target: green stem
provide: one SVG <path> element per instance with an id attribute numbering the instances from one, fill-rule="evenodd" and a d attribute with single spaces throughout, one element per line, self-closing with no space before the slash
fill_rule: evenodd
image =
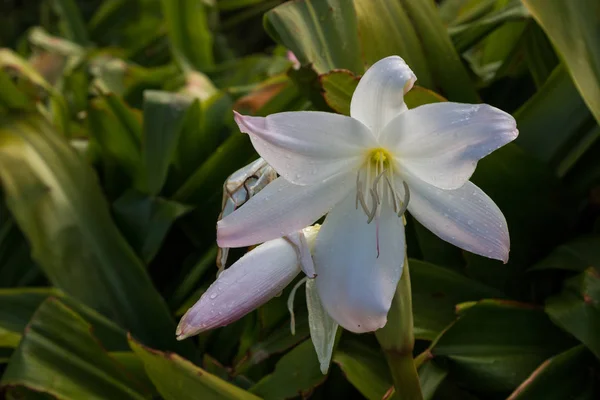
<path id="1" fill-rule="evenodd" d="M 412 300 L 410 278 L 407 256 L 405 258 L 403 272 L 389 312 L 387 325 L 375 333 L 383 350 L 393 378 L 397 398 L 403 400 L 423 400 L 418 373 L 413 358 L 414 339 L 413 328 Z"/>

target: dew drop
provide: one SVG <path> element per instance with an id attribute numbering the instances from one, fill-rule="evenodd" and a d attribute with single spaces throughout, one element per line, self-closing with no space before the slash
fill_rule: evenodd
<path id="1" fill-rule="evenodd" d="M 210 295 L 210 299 L 215 299 L 217 297 L 217 293 L 213 293 Z"/>
<path id="2" fill-rule="evenodd" d="M 474 221 L 470 219 L 467 221 L 468 226 L 469 225 L 472 225 Z"/>

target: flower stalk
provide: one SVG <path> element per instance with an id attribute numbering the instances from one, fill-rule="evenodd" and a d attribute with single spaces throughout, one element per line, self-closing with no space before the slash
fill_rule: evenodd
<path id="1" fill-rule="evenodd" d="M 376 331 L 376 336 L 384 352 L 394 383 L 397 398 L 403 400 L 422 400 L 423 398 L 419 379 L 413 356 L 414 341 L 412 303 L 411 287 L 408 260 L 405 255 L 403 270 L 388 316 L 388 322 L 384 327 Z"/>

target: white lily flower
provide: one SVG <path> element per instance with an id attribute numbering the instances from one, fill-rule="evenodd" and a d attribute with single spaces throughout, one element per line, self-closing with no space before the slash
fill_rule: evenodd
<path id="1" fill-rule="evenodd" d="M 202 332 L 227 325 L 241 318 L 277 295 L 303 270 L 309 277 L 314 277 L 314 268 L 309 246 L 313 246 L 320 227 L 311 226 L 285 237 L 267 241 L 244 255 L 230 267 L 222 271 L 216 280 L 182 318 L 175 332 L 179 341 Z"/>
<path id="2" fill-rule="evenodd" d="M 478 160 L 516 138 L 518 134 L 514 117 L 487 104 L 472 105 L 448 102 L 424 105 L 409 111 L 402 98 L 415 82 L 416 76 L 400 57 L 391 56 L 377 62 L 362 77 L 352 97 L 350 117 L 324 112 L 287 112 L 270 115 L 266 118 L 236 115 L 235 119 L 241 131 L 247 133 L 257 151 L 281 176 L 268 185 L 239 209 L 218 222 L 218 242 L 221 247 L 238 247 L 251 245 L 281 237 L 309 225 L 329 212 L 315 244 L 314 258 L 317 277 L 315 281 L 323 307 L 345 329 L 355 332 L 373 331 L 385 325 L 389 308 L 401 275 L 405 251 L 404 228 L 401 216 L 406 209 L 421 223 L 442 239 L 471 252 L 507 262 L 510 244 L 506 221 L 500 210 L 486 194 L 468 180 L 474 171 Z"/>

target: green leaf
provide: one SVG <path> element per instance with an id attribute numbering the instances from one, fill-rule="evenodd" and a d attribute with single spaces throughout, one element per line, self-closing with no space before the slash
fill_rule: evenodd
<path id="1" fill-rule="evenodd" d="M 322 74 L 337 68 L 343 68 L 359 74 L 365 71 L 360 56 L 359 41 L 357 31 L 357 19 L 352 0 L 301 0 L 282 4 L 266 13 L 264 17 L 265 29 L 274 40 L 290 49 L 302 64 L 312 63 L 317 73 Z"/>
<path id="2" fill-rule="evenodd" d="M 22 92 L 18 88 L 12 81 L 10 77 L 6 71 L 0 69 L 0 86 L 3 88 L 0 92 L 0 112 L 5 108 L 10 109 L 14 109 L 29 110 L 33 109 L 33 102 Z"/>
<path id="3" fill-rule="evenodd" d="M 323 95 L 328 105 L 334 110 L 341 114 L 350 115 L 350 102 L 355 89 L 358 84 L 360 78 L 347 70 L 335 70 L 324 74 L 319 77 L 323 90 Z"/>
<path id="4" fill-rule="evenodd" d="M 254 152 L 247 135 L 239 133 L 234 133 L 220 146 L 216 150 L 190 177 L 176 192 L 173 196 L 173 199 L 182 203 L 191 204 L 203 203 L 207 201 L 209 196 L 219 193 L 223 183 L 230 173 L 246 164 L 250 159 Z"/>
<path id="5" fill-rule="evenodd" d="M 0 312 L 0 329 L 11 336 L 20 339 L 25 330 L 28 323 L 41 303 L 50 297 L 59 299 L 87 320 L 93 327 L 96 336 L 104 348 L 111 351 L 123 350 L 128 348 L 124 330 L 102 315 L 71 298 L 54 288 L 21 288 L 17 289 L 0 289 L 0 302 L 7 306 L 5 312 Z M 1 347 L 7 344 L 0 344 Z"/>
<path id="6" fill-rule="evenodd" d="M 45 280 L 39 268 L 32 260 L 30 254 L 30 249 L 25 239 L 7 210 L 4 203 L 0 200 L 0 288 L 5 287 L 15 287 L 39 284 Z"/>
<path id="7" fill-rule="evenodd" d="M 419 339 L 432 340 L 449 324 L 456 318 L 455 307 L 460 303 L 480 300 L 484 298 L 501 298 L 506 297 L 503 293 L 462 275 L 452 270 L 417 260 L 410 259 L 413 305 L 414 327 L 415 337 Z"/>
<path id="8" fill-rule="evenodd" d="M 131 348 L 144 364 L 148 375 L 155 385 L 162 397 L 168 400 L 202 399 L 211 400 L 258 400 L 257 397 L 205 371 L 186 360 L 174 354 L 162 352 L 148 348 L 130 338 Z"/>
<path id="9" fill-rule="evenodd" d="M 61 25 L 63 33 L 67 39 L 83 46 L 86 46 L 90 44 L 84 21 L 77 4 L 75 0 L 52 0 L 52 4 L 55 12 L 57 13 L 61 20 Z"/>
<path id="10" fill-rule="evenodd" d="M 546 312 L 555 323 L 574 336 L 591 350 L 597 358 L 600 358 L 600 337 L 598 333 L 600 329 L 600 273 L 598 269 L 591 267 L 580 274 L 566 281 L 562 292 L 558 295 L 548 298 L 546 302 Z"/>
<path id="11" fill-rule="evenodd" d="M 381 59 L 393 55 L 398 55 L 404 59 L 417 76 L 420 85 L 432 89 L 434 86 L 429 67 L 421 44 L 409 17 L 400 2 L 392 0 L 354 0 L 358 22 L 358 30 L 364 63 L 369 66 Z"/>
<path id="12" fill-rule="evenodd" d="M 8 205 L 20 227 L 30 242 L 34 258 L 54 285 L 85 304 L 104 314 L 145 341 L 158 347 L 193 353 L 191 348 L 176 342 L 174 335 L 175 325 L 163 300 L 156 291 L 143 266 L 114 224 L 93 171 L 69 145 L 40 117 L 31 114 L 18 118 L 4 119 L 0 125 L 0 173 Z"/>
<path id="13" fill-rule="evenodd" d="M 173 159 L 178 140 L 183 127 L 187 111 L 193 99 L 187 96 L 172 93 L 155 91 L 145 91 L 144 96 L 144 136 L 142 149 L 143 167 L 139 177 L 138 189 L 151 195 L 158 194 L 166 180 L 169 167 Z"/>
<path id="14" fill-rule="evenodd" d="M 350 383 L 358 389 L 363 396 L 369 400 L 381 400 L 393 385 L 387 363 L 382 352 L 371 348 L 357 341 L 341 341 L 339 346 L 335 352 L 332 360 L 339 366 Z"/>
<path id="15" fill-rule="evenodd" d="M 47 393 L 59 398 L 76 398 L 99 399 L 113 398 L 124 399 L 150 399 L 149 394 L 141 385 L 122 373 L 122 367 L 104 350 L 91 333 L 91 326 L 77 314 L 59 301 L 51 298 L 45 301 L 35 313 L 19 346 L 13 354 L 0 383 L 2 387 L 19 385 L 38 391 Z"/>
<path id="16" fill-rule="evenodd" d="M 499 207 L 505 216 L 510 230 L 511 242 L 510 258 L 507 265 L 465 252 L 468 263 L 468 275 L 491 286 L 500 288 L 509 295 L 525 295 L 519 291 L 524 289 L 520 273 L 547 253 L 564 238 L 564 232 L 572 223 L 575 213 L 575 205 L 572 196 L 542 163 L 511 143 L 497 150 L 480 161 L 472 179 Z"/>
<path id="17" fill-rule="evenodd" d="M 573 341 L 553 324 L 540 308 L 526 304 L 499 300 L 485 300 L 468 307 L 463 306 L 459 319 L 440 335 L 431 346 L 431 351 L 435 359 L 442 357 L 448 361 L 450 376 L 460 382 L 468 382 L 471 389 L 488 393 L 493 392 L 505 393 L 514 390 L 545 359 L 573 345 Z"/>
<path id="18" fill-rule="evenodd" d="M 496 9 L 475 20 L 463 24 L 451 26 L 448 31 L 457 50 L 460 53 L 464 52 L 500 26 L 507 22 L 524 19 L 529 17 L 529 13 L 520 0 L 512 0 L 506 1 L 496 1 Z"/>
<path id="19" fill-rule="evenodd" d="M 136 120 L 134 111 L 126 108 L 120 99 L 109 93 L 104 99 L 100 98 L 89 103 L 87 125 L 92 144 L 97 144 L 101 155 L 105 162 L 115 164 L 131 181 L 140 174 L 141 156 L 141 124 L 132 122 Z"/>
<path id="20" fill-rule="evenodd" d="M 590 236 L 575 239 L 557 247 L 545 258 L 533 266 L 530 271 L 538 270 L 553 269 L 582 272 L 591 265 L 600 271 L 600 236 Z"/>
<path id="21" fill-rule="evenodd" d="M 591 356 L 582 345 L 572 348 L 545 361 L 511 394 L 508 400 L 561 400 L 569 398 L 581 400 L 594 400 L 594 384 L 589 372 Z"/>
<path id="22" fill-rule="evenodd" d="M 598 24 L 598 16 L 600 12 L 600 3 L 595 0 L 588 0 L 549 2 L 542 0 L 522 0 L 528 9 L 544 30 L 560 53 L 565 64 L 583 98 L 596 120 L 600 123 L 600 24 Z"/>
<path id="23" fill-rule="evenodd" d="M 536 94 L 529 99 L 515 114 L 520 133 L 516 143 L 531 154 L 543 161 L 557 167 L 577 141 L 585 135 L 595 123 L 567 72 L 563 66 L 559 66 L 553 72 Z"/>
<path id="24" fill-rule="evenodd" d="M 113 204 L 116 221 L 128 241 L 145 263 L 149 263 L 154 257 L 160 248 L 170 228 L 177 218 L 188 212 L 191 208 L 182 204 L 157 197 L 148 196 L 130 189 Z"/>
<path id="25" fill-rule="evenodd" d="M 273 373 L 266 376 L 257 383 L 250 391 L 255 394 L 266 400 L 285 399 L 307 394 L 325 381 L 326 376 L 321 373 L 318 359 L 310 340 L 306 340 L 289 352 L 284 355 L 278 362 Z"/>
<path id="26" fill-rule="evenodd" d="M 212 48 L 213 46 L 213 38 L 208 26 L 208 20 L 205 5 L 198 1 L 194 0 L 162 0 L 162 9 L 166 20 L 173 57 L 185 72 L 193 70 L 204 71 L 213 67 L 214 63 Z"/>
<path id="27" fill-rule="evenodd" d="M 438 366 L 435 362 L 430 360 L 422 365 L 418 370 L 421 387 L 423 394 L 424 400 L 428 400 L 433 399 L 438 389 L 448 374 L 446 370 Z"/>
<path id="28" fill-rule="evenodd" d="M 443 24 L 436 8 L 432 0 L 400 0 L 412 23 L 418 36 L 421 40 L 428 64 L 436 84 L 444 96 L 450 100 L 472 103 L 479 103 L 479 97 L 472 82 L 457 53 Z"/>
<path id="29" fill-rule="evenodd" d="M 252 345 L 235 367 L 236 374 L 243 373 L 249 368 L 266 360 L 271 356 L 285 352 L 304 340 L 309 336 L 309 326 L 306 316 L 296 317 L 295 330 L 295 335 L 291 334 L 289 321 L 287 321 L 281 326 L 273 331 L 264 339 L 252 344 Z"/>

